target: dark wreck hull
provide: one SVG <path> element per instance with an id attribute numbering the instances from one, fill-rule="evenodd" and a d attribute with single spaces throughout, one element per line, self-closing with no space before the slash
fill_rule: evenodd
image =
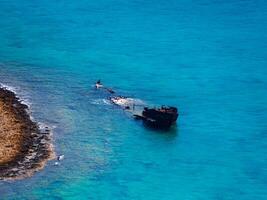
<path id="1" fill-rule="evenodd" d="M 146 120 L 143 120 L 144 124 L 147 126 L 157 129 L 168 129 L 174 124 L 176 124 L 174 123 L 176 122 L 172 123 L 168 121 L 156 121 L 148 119 L 144 119 Z"/>
<path id="2" fill-rule="evenodd" d="M 170 107 L 171 108 L 155 109 L 151 109 L 145 108 L 141 116 L 134 116 L 138 119 L 141 119 L 147 126 L 152 127 L 158 129 L 169 129 L 170 127 L 176 123 L 178 116 L 178 111 L 176 108 Z"/>

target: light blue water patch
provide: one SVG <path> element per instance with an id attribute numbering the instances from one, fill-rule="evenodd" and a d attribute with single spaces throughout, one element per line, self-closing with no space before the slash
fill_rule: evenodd
<path id="1" fill-rule="evenodd" d="M 175 0 L 141 1 L 137 0 L 121 1 L 108 0 L 94 1 L 85 0 L 77 1 L 36 1 L 0 0 L 0 82 L 15 87 L 19 95 L 30 103 L 33 118 L 54 128 L 53 133 L 54 142 L 56 153 L 66 155 L 60 166 L 55 166 L 53 161 L 48 163 L 47 167 L 31 178 L 15 182 L 0 182 L 0 199 L 170 199 L 224 199 L 266 200 L 267 196 L 267 133 L 267 88 L 267 40 L 266 36 L 267 4 L 262 0 L 249 1 L 233 0 L 203 0 L 197 1 Z M 95 91 L 91 86 L 98 78 L 121 94 L 140 99 L 151 105 L 167 104 L 179 107 L 180 117 L 177 126 L 167 133 L 154 131 L 143 127 L 141 123 L 135 121 L 122 111 L 104 101 L 106 96 Z"/>

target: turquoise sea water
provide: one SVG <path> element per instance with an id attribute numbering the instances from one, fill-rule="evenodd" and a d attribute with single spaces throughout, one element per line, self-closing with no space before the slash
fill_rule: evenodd
<path id="1" fill-rule="evenodd" d="M 100 200 L 104 199 L 187 200 L 263 200 L 267 199 L 267 33 L 267 3 L 263 0 L 153 0 L 146 1 L 134 0 L 124 1 L 120 0 L 40 1 L 0 0 L 0 82 L 16 88 L 17 93 L 31 105 L 32 116 L 38 121 L 53 127 L 53 136 L 56 153 L 66 155 L 60 166 L 54 166 L 54 161 L 48 163 L 45 169 L 37 173 L 31 178 L 14 182 L 0 182 L 0 199 L 85 199 Z M 177 126 L 167 133 L 154 131 L 143 127 L 139 122 L 135 122 L 120 110 L 104 101 L 105 96 L 92 89 L 92 85 L 99 77 L 107 85 L 112 87 L 121 94 L 137 98 L 151 105 L 167 104 L 180 107 L 180 118 Z"/>

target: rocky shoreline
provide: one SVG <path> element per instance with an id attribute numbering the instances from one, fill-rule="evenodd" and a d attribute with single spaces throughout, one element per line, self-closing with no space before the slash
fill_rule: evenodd
<path id="1" fill-rule="evenodd" d="M 4 88 L 0 88 L 0 180 L 21 179 L 33 175 L 33 173 L 43 168 L 48 160 L 55 158 L 51 140 L 51 132 L 47 126 L 45 130 L 40 129 L 37 123 L 32 121 L 28 112 L 28 106 L 22 103 L 15 93 Z"/>

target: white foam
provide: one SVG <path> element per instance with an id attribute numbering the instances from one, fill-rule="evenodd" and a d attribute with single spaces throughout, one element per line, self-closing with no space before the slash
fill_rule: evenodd
<path id="1" fill-rule="evenodd" d="M 43 130 L 47 128 L 48 127 L 50 129 L 55 129 L 56 128 L 55 124 L 54 126 L 51 126 L 47 124 L 40 122 L 38 122 L 38 125 L 41 130 Z"/>
<path id="2" fill-rule="evenodd" d="M 48 127 L 45 123 L 39 122 L 37 124 L 40 130 L 45 130 L 46 128 L 47 127 Z"/>
<path id="3" fill-rule="evenodd" d="M 115 99 L 115 97 L 112 101 L 116 104 L 120 106 L 126 106 L 137 105 L 141 106 L 139 105 L 145 105 L 145 104 L 141 99 L 127 98 L 123 98 Z"/>
<path id="4" fill-rule="evenodd" d="M 8 90 L 14 93 L 18 97 L 20 102 L 28 106 L 28 109 L 26 109 L 27 114 L 29 115 L 31 120 L 35 122 L 35 118 L 31 115 L 31 108 L 33 104 L 30 101 L 29 95 L 26 95 L 28 94 L 24 92 L 18 87 L 11 86 L 6 84 L 0 83 L 0 88 L 3 88 Z M 56 126 L 51 126 L 41 122 L 37 122 L 38 128 L 41 130 L 45 130 L 47 126 L 49 130 L 52 130 L 56 128 Z M 52 134 L 52 131 L 51 132 Z"/>
<path id="5" fill-rule="evenodd" d="M 1 83 L 0 84 L 0 88 L 6 89 L 14 93 L 15 93 L 15 94 L 19 99 L 21 103 L 26 105 L 30 108 L 32 105 L 32 104 L 29 99 L 30 98 L 25 97 L 27 96 L 25 92 L 24 94 L 21 89 L 18 87 L 16 87 L 8 85 Z"/>
<path id="6" fill-rule="evenodd" d="M 2 83 L 0 83 L 0 88 L 2 88 L 6 89 L 15 93 L 17 93 L 17 88 L 16 88 L 12 86 L 7 85 Z"/>
<path id="7" fill-rule="evenodd" d="M 111 105 L 110 101 L 106 99 L 97 99 L 92 101 L 91 100 L 91 104 L 96 105 Z"/>
<path id="8" fill-rule="evenodd" d="M 111 104 L 110 100 L 104 99 L 102 99 L 103 103 L 107 105 L 111 105 Z"/>
<path id="9" fill-rule="evenodd" d="M 137 105 L 145 105 L 146 104 L 143 100 L 139 99 L 132 99 L 134 104 Z"/>

